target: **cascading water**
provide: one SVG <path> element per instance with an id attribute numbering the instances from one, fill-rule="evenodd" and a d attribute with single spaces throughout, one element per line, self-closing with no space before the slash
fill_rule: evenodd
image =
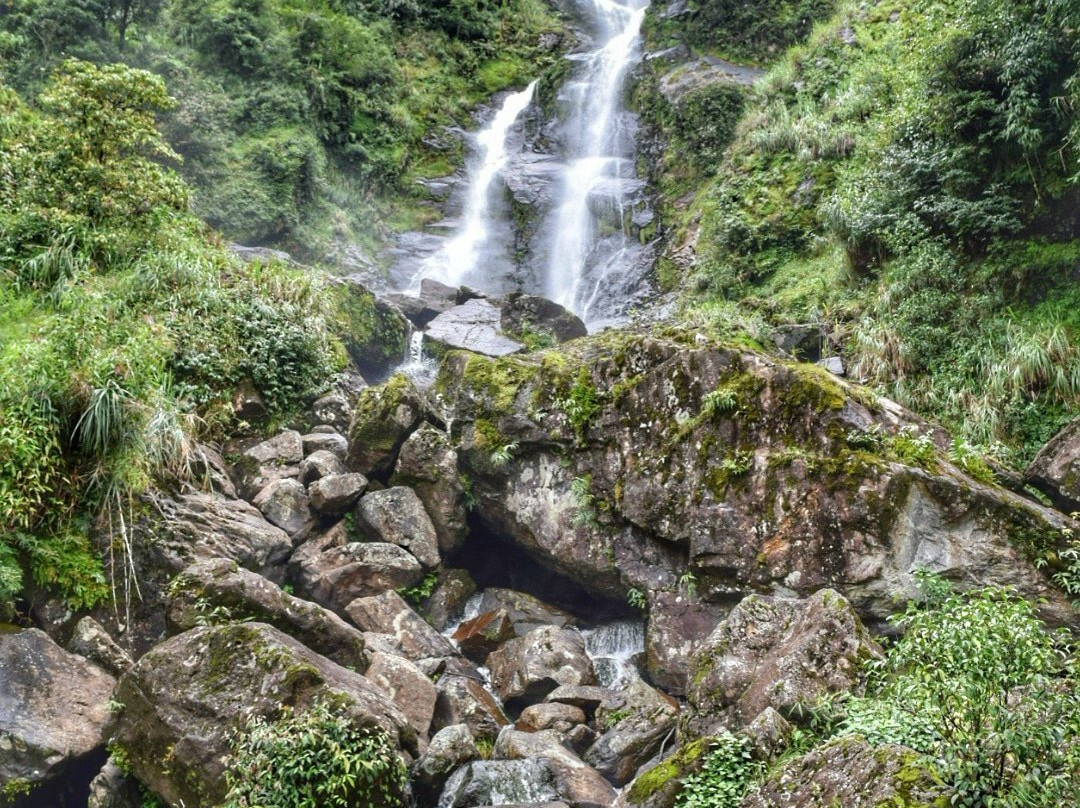
<path id="1" fill-rule="evenodd" d="M 643 621 L 627 619 L 610 622 L 582 632 L 585 642 L 586 650 L 593 662 L 600 685 L 615 690 L 621 689 L 640 677 L 635 660 L 645 652 L 645 626 Z"/>
<path id="2" fill-rule="evenodd" d="M 621 102 L 625 78 L 639 51 L 639 35 L 648 0 L 627 0 L 626 5 L 612 0 L 579 0 L 594 29 L 595 50 L 571 58 L 581 64 L 558 95 L 568 111 L 561 132 L 565 162 L 556 206 L 544 231 L 549 246 L 548 251 L 545 294 L 589 321 L 605 283 L 641 247 L 627 231 L 626 203 L 643 184 L 634 177 L 635 130 L 632 117 L 624 115 Z"/>
<path id="3" fill-rule="evenodd" d="M 523 91 L 509 95 L 487 128 L 479 132 L 475 138 L 478 151 L 476 162 L 469 173 L 469 185 L 462 218 L 455 235 L 436 253 L 425 261 L 413 280 L 414 291 L 418 290 L 420 281 L 425 278 L 431 278 L 452 286 L 459 286 L 467 281 L 484 288 L 483 278 L 472 277 L 482 270 L 486 274 L 498 271 L 499 264 L 509 264 L 508 245 L 492 238 L 492 226 L 495 213 L 493 204 L 500 174 L 508 162 L 507 144 L 509 132 L 521 114 L 531 104 L 536 84 L 535 80 Z"/>

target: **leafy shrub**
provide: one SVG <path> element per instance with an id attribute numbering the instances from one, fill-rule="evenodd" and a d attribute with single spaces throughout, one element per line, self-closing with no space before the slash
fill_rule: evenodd
<path id="1" fill-rule="evenodd" d="M 361 727 L 320 700 L 306 709 L 298 710 L 286 707 L 277 721 L 255 718 L 235 738 L 233 753 L 226 775 L 229 789 L 223 808 L 240 808 L 257 805 L 263 808 L 365 808 L 376 805 L 391 808 L 403 805 L 407 776 L 404 764 L 391 745 L 384 731 L 376 727 Z"/>
<path id="2" fill-rule="evenodd" d="M 975 808 L 994 806 L 1050 806 L 1073 803 L 1080 793 L 1080 699 L 1068 635 L 1047 633 L 1030 604 L 1007 589 L 983 589 L 960 595 L 946 594 L 924 606 L 913 605 L 892 621 L 904 635 L 889 648 L 885 660 L 872 663 L 868 696 L 847 701 L 841 732 L 863 734 L 873 743 L 900 743 L 921 752 L 954 793 L 951 804 Z"/>
<path id="3" fill-rule="evenodd" d="M 753 760 L 749 740 L 724 731 L 710 741 L 710 750 L 704 759 L 701 771 L 685 777 L 675 804 L 677 808 L 737 808 L 750 785 L 764 770 L 764 765 Z"/>

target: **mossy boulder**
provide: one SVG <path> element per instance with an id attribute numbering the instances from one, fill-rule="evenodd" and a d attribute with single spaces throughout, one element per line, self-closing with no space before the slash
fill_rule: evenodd
<path id="1" fill-rule="evenodd" d="M 472 483 L 475 517 L 487 529 L 513 541 L 537 561 L 602 596 L 622 601 L 635 590 L 649 606 L 650 676 L 672 693 L 685 688 L 689 655 L 738 598 L 752 591 L 774 591 L 802 597 L 829 586 L 847 596 L 863 619 L 878 625 L 901 603 L 917 594 L 914 571 L 926 567 L 967 586 L 1010 585 L 1041 604 L 1042 617 L 1058 625 L 1077 619 L 1065 598 L 1033 564 L 1033 548 L 1053 546 L 1073 524 L 1066 516 L 971 476 L 948 460 L 946 434 L 902 408 L 813 365 L 786 362 L 702 335 L 673 330 L 663 333 L 607 332 L 534 354 L 493 359 L 453 352 L 446 357 L 436 383 L 443 420 L 452 425 L 459 467 Z"/>
<path id="2" fill-rule="evenodd" d="M 349 469 L 383 481 L 387 479 L 392 471 L 402 444 L 419 424 L 424 412 L 423 399 L 413 383 L 405 375 L 397 374 L 381 385 L 365 388 L 357 397 L 348 436 L 349 448 L 346 461 Z"/>
<path id="3" fill-rule="evenodd" d="M 380 375 L 405 357 L 408 337 L 411 327 L 404 315 L 393 305 L 379 299 L 362 285 L 352 280 L 344 279 L 331 287 L 336 310 L 339 335 L 352 361 L 363 374 Z"/>
<path id="4" fill-rule="evenodd" d="M 709 749 L 708 738 L 701 738 L 685 744 L 665 759 L 638 775 L 627 789 L 623 790 L 615 805 L 619 808 L 672 808 L 682 787 L 683 778 L 699 770 Z"/>
<path id="5" fill-rule="evenodd" d="M 230 736 L 254 716 L 276 719 L 284 706 L 302 708 L 319 699 L 332 704 L 359 727 L 377 727 L 386 733 L 393 745 L 409 755 L 417 754 L 417 738 L 407 719 L 384 694 L 362 676 L 322 657 L 272 626 L 256 622 L 199 627 L 172 638 L 150 650 L 121 680 L 116 697 L 123 705 L 115 740 L 125 753 L 135 776 L 168 804 L 182 804 L 190 808 L 207 808 L 221 803 L 227 790 L 225 779 L 231 746 Z"/>
<path id="6" fill-rule="evenodd" d="M 762 784 L 743 799 L 740 808 L 830 808 L 841 805 L 847 808 L 944 808 L 951 804 L 949 790 L 935 777 L 924 758 L 909 748 L 892 745 L 872 747 L 860 736 L 847 736 L 831 742 L 780 766 Z"/>

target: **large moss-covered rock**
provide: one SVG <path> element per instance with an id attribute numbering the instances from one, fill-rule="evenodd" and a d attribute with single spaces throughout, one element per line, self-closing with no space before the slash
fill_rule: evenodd
<path id="1" fill-rule="evenodd" d="M 689 654 L 734 599 L 754 590 L 805 596 L 827 586 L 842 592 L 865 619 L 879 623 L 917 591 L 913 572 L 926 567 L 965 585 L 1012 585 L 1029 598 L 1042 599 L 1041 614 L 1052 623 L 1072 623 L 1077 618 L 1064 597 L 1030 561 L 1032 548 L 1052 546 L 1072 524 L 1067 517 L 1013 493 L 972 478 L 947 460 L 945 435 L 908 412 L 813 365 L 780 362 L 757 353 L 689 335 L 663 337 L 615 331 L 537 354 L 494 359 L 452 352 L 444 362 L 436 386 L 458 445 L 459 466 L 472 479 L 476 518 L 489 529 L 512 540 L 537 560 L 595 593 L 622 600 L 633 588 L 647 599 L 651 617 L 674 642 L 651 643 L 650 676 L 674 692 L 685 687 Z M 694 625 L 684 624 L 680 614 L 695 614 Z M 694 573 L 692 598 L 684 573 Z"/>
<path id="2" fill-rule="evenodd" d="M 170 804 L 183 804 L 189 808 L 209 808 L 220 803 L 226 793 L 225 774 L 230 746 L 230 735 L 254 716 L 276 717 L 283 706 L 305 707 L 315 699 L 330 701 L 359 726 L 378 727 L 387 733 L 393 745 L 412 755 L 417 752 L 416 733 L 386 695 L 360 675 L 324 658 L 271 626 L 253 622 L 195 628 L 171 639 L 149 651 L 121 681 L 116 696 L 123 704 L 116 739 L 126 752 L 135 776 Z"/>
<path id="3" fill-rule="evenodd" d="M 882 654 L 846 599 L 831 590 L 823 590 L 804 600 L 750 595 L 737 606 L 693 655 L 689 699 L 692 709 L 689 724 L 697 735 L 711 733 L 721 726 L 734 730 L 746 726 L 769 707 L 788 715 L 826 695 L 851 690 L 857 685 L 863 663 Z"/>
<path id="4" fill-rule="evenodd" d="M 328 609 L 289 594 L 267 579 L 243 569 L 228 559 L 214 559 L 192 565 L 177 576 L 170 588 L 169 621 L 177 629 L 185 631 L 203 624 L 216 614 L 234 620 L 254 620 L 274 626 L 337 664 L 363 672 L 368 662 L 362 634 Z"/>
<path id="5" fill-rule="evenodd" d="M 1080 417 L 1071 422 L 1054 436 L 1039 452 L 1025 472 L 1025 479 L 1048 496 L 1055 506 L 1064 511 L 1080 511 Z"/>
<path id="6" fill-rule="evenodd" d="M 393 469 L 399 449 L 419 423 L 423 412 L 423 402 L 419 392 L 406 376 L 397 374 L 382 385 L 363 389 L 357 397 L 348 436 L 349 448 L 346 460 L 349 469 L 384 481 Z"/>
<path id="7" fill-rule="evenodd" d="M 404 357 L 410 326 L 404 315 L 393 306 L 377 298 L 362 285 L 354 280 L 345 278 L 331 287 L 336 304 L 340 328 L 339 332 L 350 358 L 364 375 L 382 373 Z"/>
<path id="8" fill-rule="evenodd" d="M 932 773 L 921 756 L 913 750 L 898 746 L 872 747 L 860 736 L 849 736 L 832 742 L 781 766 L 758 788 L 742 800 L 740 808 L 831 808 L 839 805 L 847 808 L 944 808 L 951 804 L 949 791 Z"/>

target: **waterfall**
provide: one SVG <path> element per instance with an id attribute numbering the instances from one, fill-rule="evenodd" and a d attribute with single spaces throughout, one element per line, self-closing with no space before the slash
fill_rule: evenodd
<path id="1" fill-rule="evenodd" d="M 638 55 L 640 30 L 648 0 L 627 0 L 627 6 L 611 0 L 580 0 L 595 29 L 595 50 L 570 57 L 580 63 L 558 97 L 568 110 L 562 130 L 565 163 L 557 201 L 546 229 L 549 248 L 544 294 L 587 319 L 610 273 L 617 270 L 639 246 L 625 230 L 627 197 L 642 186 L 634 176 L 634 132 L 622 110 L 621 98 L 626 74 Z"/>
<path id="2" fill-rule="evenodd" d="M 426 388 L 433 382 L 438 369 L 438 363 L 432 358 L 425 355 L 424 350 L 424 331 L 414 330 L 409 335 L 406 345 L 406 353 L 402 363 L 397 367 L 396 372 L 403 373 L 421 388 Z"/>
<path id="3" fill-rule="evenodd" d="M 482 265 L 486 250 L 490 249 L 489 234 L 493 212 L 492 198 L 498 187 L 497 181 L 508 160 L 507 139 L 514 124 L 531 102 L 536 84 L 535 80 L 523 90 L 508 96 L 488 127 L 478 133 L 475 138 L 478 152 L 475 162 L 469 171 L 469 183 L 462 218 L 455 235 L 435 254 L 426 260 L 414 280 L 414 286 L 418 290 L 420 279 L 431 278 L 452 286 L 459 286 L 471 278 L 475 271 L 488 269 Z M 505 251 L 507 245 L 493 245 Z"/>
<path id="4" fill-rule="evenodd" d="M 586 650 L 593 662 L 600 685 L 611 689 L 619 690 L 640 677 L 634 659 L 643 654 L 645 649 L 645 626 L 642 620 L 627 619 L 610 622 L 582 632 L 585 642 Z"/>

